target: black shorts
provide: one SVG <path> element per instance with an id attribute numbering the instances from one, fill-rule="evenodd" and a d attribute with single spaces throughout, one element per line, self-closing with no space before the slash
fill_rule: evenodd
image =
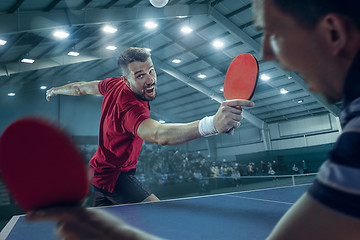
<path id="1" fill-rule="evenodd" d="M 93 207 L 100 206 L 119 205 L 117 204 L 134 203 L 141 202 L 151 195 L 153 193 L 149 189 L 140 182 L 135 176 L 135 169 L 128 172 L 122 172 L 119 177 L 116 183 L 115 188 L 113 194 L 107 191 L 94 186 L 93 187 L 94 189 L 92 205 Z"/>

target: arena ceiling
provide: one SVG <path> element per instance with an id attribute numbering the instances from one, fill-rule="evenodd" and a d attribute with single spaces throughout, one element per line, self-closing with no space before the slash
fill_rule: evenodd
<path id="1" fill-rule="evenodd" d="M 152 115 L 158 120 L 169 122 L 186 122 L 199 119 L 206 115 L 213 115 L 219 106 L 219 101 L 223 100 L 222 88 L 226 71 L 232 59 L 240 53 L 250 53 L 258 58 L 261 76 L 253 100 L 257 106 L 245 110 L 245 125 L 251 124 L 261 129 L 270 123 L 329 113 L 339 117 L 340 103 L 330 106 L 319 96 L 309 92 L 302 78 L 298 74 L 282 70 L 276 62 L 263 62 L 260 57 L 262 33 L 253 26 L 251 0 L 170 0 L 165 8 L 155 8 L 146 0 L 1 0 L 0 5 L 0 59 L 0 99 L 8 97 L 8 93 L 15 93 L 15 98 L 32 91 L 37 91 L 41 86 L 52 87 L 75 81 L 92 81 L 120 75 L 115 58 L 124 48 L 133 46 L 150 48 L 158 75 L 158 97 L 151 104 Z M 66 38 L 60 39 L 54 36 L 54 31 L 63 31 L 69 34 Z M 113 33 L 103 31 L 105 26 L 110 26 L 117 31 Z M 32 63 L 22 63 L 23 58 L 36 60 Z M 157 27 L 149 28 L 145 26 L 149 20 Z M 79 56 L 69 56 L 68 52 L 78 52 Z M 184 32 L 184 26 L 192 31 Z M 109 51 L 109 45 L 117 48 Z M 198 78 L 202 74 L 206 78 Z"/>

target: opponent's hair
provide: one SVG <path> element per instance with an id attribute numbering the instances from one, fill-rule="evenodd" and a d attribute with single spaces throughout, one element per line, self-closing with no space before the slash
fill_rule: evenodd
<path id="1" fill-rule="evenodd" d="M 144 62 L 151 56 L 151 53 L 147 50 L 143 48 L 134 47 L 130 47 L 121 52 L 118 58 L 118 65 L 121 71 L 122 75 L 127 76 L 127 78 L 130 72 L 128 66 L 129 63 L 137 61 Z"/>
<path id="2" fill-rule="evenodd" d="M 270 0 L 283 12 L 292 15 L 296 19 L 303 24 L 306 28 L 314 28 L 318 21 L 328 13 L 334 13 L 342 15 L 348 19 L 360 30 L 360 16 L 359 12 L 360 6 L 360 0 Z"/>

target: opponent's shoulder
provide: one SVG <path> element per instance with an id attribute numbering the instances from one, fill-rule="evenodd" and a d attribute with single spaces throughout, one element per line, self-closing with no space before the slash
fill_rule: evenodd
<path id="1" fill-rule="evenodd" d="M 359 121 L 360 113 L 360 97 L 358 98 L 357 98 L 350 103 L 345 106 L 341 113 L 341 122 L 345 129 L 349 122 Z"/>

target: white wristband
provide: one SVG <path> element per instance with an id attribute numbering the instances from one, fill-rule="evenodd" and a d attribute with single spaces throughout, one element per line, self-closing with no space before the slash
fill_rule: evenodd
<path id="1" fill-rule="evenodd" d="M 214 125 L 214 116 L 210 116 L 210 117 L 207 116 L 200 120 L 198 129 L 201 136 L 206 137 L 210 136 L 215 135 L 218 133 Z"/>

